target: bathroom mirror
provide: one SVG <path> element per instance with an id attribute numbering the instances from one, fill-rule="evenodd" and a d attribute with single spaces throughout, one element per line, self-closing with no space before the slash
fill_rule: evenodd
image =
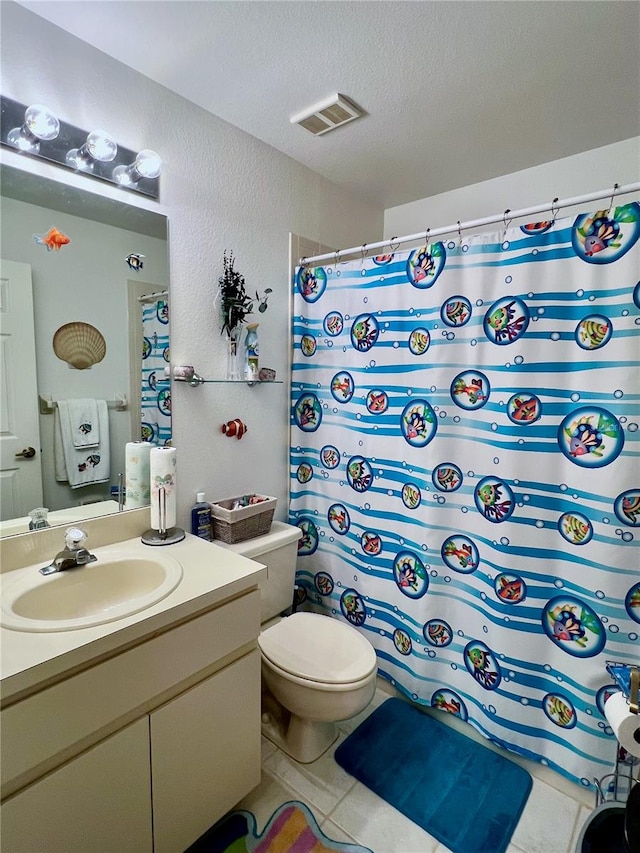
<path id="1" fill-rule="evenodd" d="M 48 508 L 50 525 L 64 525 L 119 510 L 114 490 L 120 473 L 125 474 L 125 443 L 141 438 L 142 406 L 156 399 L 156 383 L 164 383 L 165 415 L 170 414 L 170 385 L 160 370 L 143 370 L 142 353 L 148 331 L 142 329 L 142 313 L 165 301 L 165 324 L 161 331 L 168 359 L 168 327 L 166 313 L 169 279 L 166 217 L 150 210 L 4 164 L 0 164 L 0 254 L 3 264 L 0 300 L 5 341 L 6 306 L 11 302 L 10 279 L 4 271 L 25 273 L 33 294 L 33 342 L 28 331 L 18 333 L 17 360 L 5 357 L 3 340 L 2 404 L 5 409 L 0 439 L 7 433 L 7 406 L 19 398 L 28 399 L 36 406 L 38 434 L 25 436 L 23 444 L 41 449 L 42 492 L 33 507 L 14 502 L 10 485 L 3 491 L 0 506 L 0 537 L 27 531 L 29 511 L 39 505 Z M 106 399 L 108 405 L 109 481 L 72 488 L 60 479 L 60 461 L 54 455 L 54 412 L 56 401 L 82 398 Z M 64 360 L 65 350 L 53 342 L 57 331 L 70 325 L 73 333 L 93 327 L 104 341 L 105 351 L 83 340 L 65 344 L 83 350 L 88 347 L 97 361 L 88 368 L 75 367 Z M 35 358 L 35 382 L 21 368 Z M 15 469 L 38 463 L 38 457 L 12 464 Z M 11 478 L 4 473 L 8 463 L 3 456 L 3 479 L 7 484 Z"/>

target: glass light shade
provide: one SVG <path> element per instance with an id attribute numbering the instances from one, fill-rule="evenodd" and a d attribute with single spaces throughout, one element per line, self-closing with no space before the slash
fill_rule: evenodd
<path id="1" fill-rule="evenodd" d="M 118 150 L 115 140 L 102 130 L 95 130 L 88 135 L 85 146 L 92 159 L 102 162 L 110 162 L 115 159 Z"/>
<path id="2" fill-rule="evenodd" d="M 7 142 L 21 151 L 33 154 L 39 154 L 41 140 L 48 141 L 55 139 L 58 135 L 60 130 L 60 122 L 48 107 L 40 104 L 32 104 L 25 110 L 25 122 L 21 127 L 12 129 L 7 136 Z"/>
<path id="3" fill-rule="evenodd" d="M 150 149 L 142 149 L 137 156 L 134 165 L 136 170 L 142 178 L 156 178 L 160 175 L 162 162 L 158 154 Z"/>
<path id="4" fill-rule="evenodd" d="M 60 130 L 60 123 L 58 119 L 49 108 L 41 104 L 33 104 L 28 107 L 25 113 L 25 124 L 29 131 L 36 137 L 41 140 L 48 141 L 55 139 L 58 135 Z"/>
<path id="5" fill-rule="evenodd" d="M 160 174 L 162 162 L 159 156 L 153 151 L 149 149 L 143 149 L 138 154 L 134 162 L 128 166 L 118 166 L 114 169 L 112 177 L 118 183 L 122 186 L 129 187 L 135 187 L 141 178 L 157 178 Z"/>
<path id="6" fill-rule="evenodd" d="M 117 143 L 105 131 L 95 130 L 88 135 L 85 143 L 79 148 L 70 149 L 67 153 L 65 159 L 67 165 L 80 171 L 91 172 L 95 162 L 111 162 L 117 154 Z"/>

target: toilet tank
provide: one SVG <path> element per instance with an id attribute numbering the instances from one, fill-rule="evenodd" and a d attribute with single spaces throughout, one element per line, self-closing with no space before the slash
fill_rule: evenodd
<path id="1" fill-rule="evenodd" d="M 260 583 L 261 601 L 261 624 L 278 615 L 292 605 L 294 588 L 298 541 L 303 533 L 299 527 L 280 522 L 274 520 L 269 533 L 234 544 L 229 544 L 214 539 L 215 544 L 261 563 L 267 567 L 267 580 Z"/>

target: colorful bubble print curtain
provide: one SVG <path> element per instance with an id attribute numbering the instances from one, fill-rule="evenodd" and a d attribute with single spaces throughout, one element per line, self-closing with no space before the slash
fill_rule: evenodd
<path id="1" fill-rule="evenodd" d="M 169 315 L 168 302 L 164 299 L 160 298 L 152 302 L 143 304 L 142 318 L 143 326 L 143 345 L 141 383 L 141 438 L 158 446 L 165 445 L 171 438 L 171 402 L 170 383 L 164 378 L 164 367 L 169 364 Z"/>
<path id="2" fill-rule="evenodd" d="M 376 647 L 380 673 L 412 699 L 466 719 L 493 741 L 552 767 L 586 786 L 612 770 L 616 741 L 603 713 L 604 700 L 617 689 L 604 667 L 607 660 L 629 663 L 640 660 L 640 467 L 638 462 L 640 409 L 640 205 L 631 203 L 569 219 L 534 223 L 464 240 L 447 240 L 408 251 L 296 271 L 294 289 L 291 451 L 291 521 L 301 528 L 297 579 L 309 606 L 355 625 Z"/>

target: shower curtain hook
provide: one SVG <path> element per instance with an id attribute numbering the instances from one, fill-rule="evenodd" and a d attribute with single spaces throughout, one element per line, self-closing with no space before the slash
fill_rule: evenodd
<path id="1" fill-rule="evenodd" d="M 428 247 L 431 238 L 430 235 L 430 231 L 431 231 L 430 227 L 427 227 L 425 234 L 425 245 Z"/>
<path id="2" fill-rule="evenodd" d="M 609 207 L 607 211 L 607 215 L 609 214 L 612 208 L 614 199 L 616 192 L 619 188 L 620 185 L 616 182 L 614 185 L 610 201 Z"/>
<path id="3" fill-rule="evenodd" d="M 395 253 L 398 249 L 400 245 L 400 243 L 398 240 L 397 236 L 395 236 L 390 239 L 389 244 L 389 249 L 390 247 L 392 253 Z"/>
<path id="4" fill-rule="evenodd" d="M 555 223 L 555 220 L 560 209 L 558 205 L 559 198 L 555 197 L 552 202 L 551 209 L 551 213 L 553 222 Z"/>
<path id="5" fill-rule="evenodd" d="M 510 209 L 508 208 L 504 211 L 503 218 L 504 228 L 503 239 L 503 241 L 506 236 L 506 235 L 508 228 L 512 221 L 511 217 L 507 222 L 507 214 L 510 213 Z"/>
<path id="6" fill-rule="evenodd" d="M 338 249 L 335 253 L 335 263 L 336 267 L 340 262 L 341 256 L 341 251 L 339 250 Z"/>
<path id="7" fill-rule="evenodd" d="M 364 243 L 361 248 L 361 268 L 364 264 L 365 259 L 368 255 L 367 245 L 368 244 Z"/>
<path id="8" fill-rule="evenodd" d="M 461 223 L 459 219 L 457 222 L 457 226 L 459 242 L 458 245 L 461 247 L 462 243 Z"/>

